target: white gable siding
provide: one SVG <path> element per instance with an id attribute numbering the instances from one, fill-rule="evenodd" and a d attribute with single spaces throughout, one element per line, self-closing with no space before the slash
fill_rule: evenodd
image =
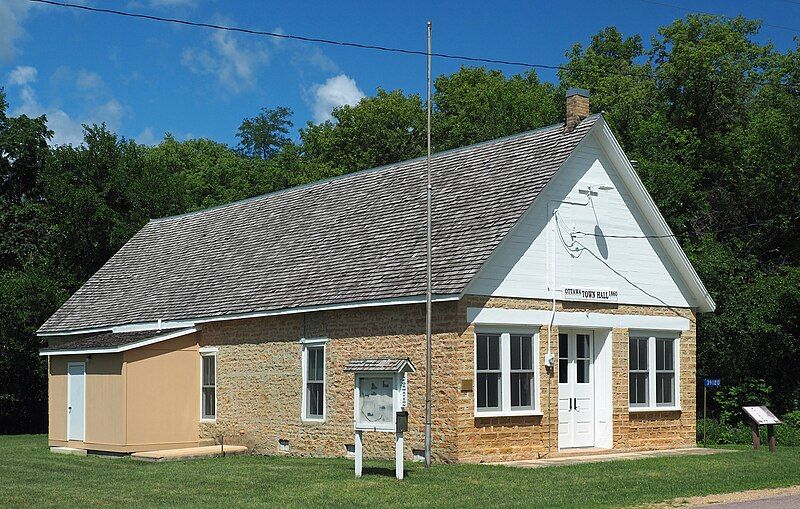
<path id="1" fill-rule="evenodd" d="M 553 242 L 555 246 L 555 258 L 557 299 L 561 299 L 561 289 L 566 286 L 606 288 L 619 290 L 619 303 L 665 306 L 691 307 L 689 291 L 662 247 L 660 239 L 596 237 L 588 235 L 576 236 L 572 253 L 565 244 L 571 244 L 570 231 L 612 235 L 642 236 L 654 234 L 611 164 L 593 132 L 578 147 L 467 288 L 467 294 L 551 299 Z M 587 203 L 587 195 L 578 191 L 592 185 L 596 193 L 589 205 L 570 204 L 565 202 Z M 563 244 L 553 226 L 552 213 L 557 208 Z M 597 190 L 599 185 L 612 185 L 612 190 Z"/>

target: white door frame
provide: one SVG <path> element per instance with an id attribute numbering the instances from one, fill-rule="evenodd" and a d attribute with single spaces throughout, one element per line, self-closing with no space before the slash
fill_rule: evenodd
<path id="1" fill-rule="evenodd" d="M 85 441 L 86 427 L 86 375 L 86 362 L 83 361 L 79 362 L 67 362 L 67 399 L 66 403 L 67 407 L 67 441 L 73 440 L 80 441 Z M 79 439 L 71 437 L 70 421 L 71 401 L 72 393 L 71 389 L 72 377 L 77 375 L 70 375 L 70 366 L 80 366 L 84 369 L 82 375 L 83 381 L 83 402 L 82 406 L 83 416 L 83 427 L 82 425 L 83 436 Z"/>
<path id="2" fill-rule="evenodd" d="M 596 368 L 597 354 L 595 344 L 595 331 L 591 329 L 560 329 L 558 331 L 560 341 L 560 334 L 566 334 L 568 349 L 572 344 L 577 351 L 577 335 L 588 335 L 589 358 L 590 362 L 589 372 L 590 388 L 584 388 L 590 392 L 592 415 L 592 422 L 590 426 L 592 437 L 591 444 L 575 445 L 574 412 L 575 410 L 570 408 L 569 413 L 570 419 L 568 424 L 569 428 L 567 435 L 570 443 L 565 444 L 561 442 L 560 432 L 558 446 L 559 450 L 563 449 L 596 447 L 597 443 L 596 429 L 598 417 L 597 412 L 597 377 Z M 566 383 L 559 382 L 559 392 L 562 385 L 569 386 L 570 407 L 573 396 L 574 387 L 577 383 L 577 363 L 568 361 L 567 369 L 568 374 Z M 559 359 L 563 356 L 575 362 L 576 352 L 564 356 L 559 343 Z M 560 417 L 561 409 L 560 404 L 556 414 Z M 559 394 L 558 402 L 562 399 L 563 395 Z"/>

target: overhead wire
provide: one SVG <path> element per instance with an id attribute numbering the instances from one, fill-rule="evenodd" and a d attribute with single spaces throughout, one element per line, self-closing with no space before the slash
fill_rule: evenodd
<path id="1" fill-rule="evenodd" d="M 202 22 L 92 6 L 52 0 L 28 0 L 29 2 L 96 13 L 101 13 L 131 18 L 209 29 L 304 42 L 384 52 L 427 57 L 427 51 L 317 37 L 230 26 L 214 23 Z M 564 65 L 543 64 L 516 60 L 480 57 L 458 54 L 435 52 L 430 55 L 436 58 L 477 63 L 491 64 L 579 73 L 592 73 L 605 76 L 626 76 L 635 78 L 668 81 L 673 78 L 650 73 L 620 70 L 616 71 L 577 69 Z M 751 79 L 744 79 L 750 84 L 764 86 L 779 86 L 795 89 L 800 87 L 800 83 Z M 640 0 L 648 2 L 651 0 Z"/>

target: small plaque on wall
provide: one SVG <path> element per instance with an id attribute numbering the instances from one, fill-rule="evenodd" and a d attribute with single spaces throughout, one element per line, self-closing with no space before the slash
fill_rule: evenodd
<path id="1" fill-rule="evenodd" d="M 460 382 L 460 390 L 463 392 L 471 392 L 473 389 L 473 380 L 470 378 L 466 379 L 462 379 Z"/>

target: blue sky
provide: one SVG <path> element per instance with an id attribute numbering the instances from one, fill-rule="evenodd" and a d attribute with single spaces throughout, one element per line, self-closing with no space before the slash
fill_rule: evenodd
<path id="1" fill-rule="evenodd" d="M 180 139 L 204 137 L 235 145 L 235 132 L 243 117 L 255 115 L 261 107 L 289 106 L 294 112 L 295 128 L 326 119 L 334 106 L 354 102 L 381 87 L 425 94 L 425 57 L 391 54 L 212 31 L 33 4 L 23 0 L 0 0 L 0 85 L 5 88 L 12 114 L 47 115 L 57 143 L 80 141 L 82 123 L 106 122 L 113 131 L 145 143 L 155 143 L 168 131 Z M 599 29 L 613 24 L 627 35 L 638 33 L 648 40 L 659 27 L 694 10 L 734 15 L 741 14 L 795 30 L 764 26 L 760 38 L 783 50 L 794 47 L 793 37 L 800 32 L 800 2 L 787 0 L 741 1 L 708 1 L 664 0 L 687 10 L 636 0 L 490 2 L 469 0 L 454 2 L 256 2 L 212 0 L 81 0 L 88 5 L 279 32 L 425 50 L 425 20 L 433 21 L 434 51 L 549 64 L 564 63 L 564 52 L 575 42 L 586 43 Z M 461 63 L 434 60 L 434 75 L 456 72 Z M 523 71 L 514 67 L 494 66 L 509 74 Z M 544 80 L 555 80 L 554 72 L 539 73 Z"/>

